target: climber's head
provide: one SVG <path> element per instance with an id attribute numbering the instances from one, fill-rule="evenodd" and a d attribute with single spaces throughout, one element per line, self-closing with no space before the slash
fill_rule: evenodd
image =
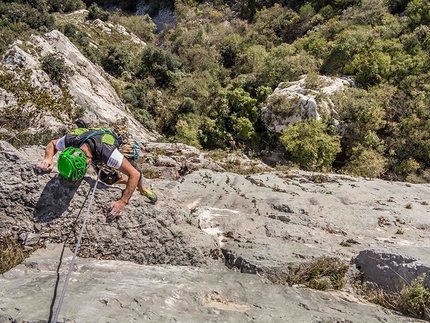
<path id="1" fill-rule="evenodd" d="M 73 147 L 68 147 L 61 153 L 58 159 L 58 168 L 60 175 L 67 179 L 74 181 L 82 179 L 86 173 L 87 167 L 87 157 L 85 153 L 81 149 Z"/>

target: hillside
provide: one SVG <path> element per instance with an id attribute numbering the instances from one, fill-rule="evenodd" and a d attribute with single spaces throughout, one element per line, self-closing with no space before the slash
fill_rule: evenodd
<path id="1" fill-rule="evenodd" d="M 87 58 L 110 74 L 109 81 L 132 115 L 148 130 L 157 132 L 164 141 L 181 142 L 205 149 L 241 149 L 257 155 L 266 150 L 277 150 L 285 154 L 285 158 L 303 169 L 313 171 L 335 171 L 347 174 L 423 183 L 428 181 L 429 151 L 427 82 L 428 76 L 428 3 L 424 1 L 365 1 L 305 2 L 297 1 L 269 2 L 261 1 L 198 3 L 189 4 L 168 2 L 122 2 L 122 12 L 115 2 L 103 2 L 107 12 L 93 4 L 83 11 L 74 11 L 86 7 L 83 2 L 76 0 L 65 4 L 32 6 L 31 2 L 20 5 L 8 1 L 1 8 L 4 18 L 2 52 L 17 36 L 25 42 L 30 33 L 42 34 L 54 28 L 64 33 Z M 280 84 L 299 81 L 305 74 L 307 89 L 317 91 L 325 85 L 320 76 L 350 79 L 352 85 L 328 99 L 335 114 L 323 116 L 311 124 L 298 122 L 282 134 L 272 133 L 262 118 L 261 111 L 271 103 L 281 118 L 302 110 L 298 95 L 268 103 L 269 97 Z M 47 59 L 42 65 L 54 82 L 66 87 L 69 71 L 62 64 L 60 56 Z M 26 130 L 26 125 L 8 124 L 7 118 L 13 118 L 13 113 L 3 121 L 3 139 L 12 140 L 5 132 L 16 134 Z M 56 110 L 58 104 L 70 114 L 69 102 L 51 102 L 44 109 Z M 307 133 L 314 133 L 310 145 L 304 150 L 299 143 Z M 324 105 L 327 101 L 326 93 L 321 93 L 314 98 L 317 105 Z M 161 29 L 158 23 L 164 14 L 172 18 Z M 29 12 L 41 15 L 38 20 L 25 20 Z M 13 12 L 22 12 L 22 18 L 16 23 Z M 145 15 L 132 15 L 133 9 Z"/>

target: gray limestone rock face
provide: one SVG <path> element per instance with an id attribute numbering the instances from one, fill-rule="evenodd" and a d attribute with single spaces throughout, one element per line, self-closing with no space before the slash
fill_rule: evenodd
<path id="1" fill-rule="evenodd" d="M 420 320 L 413 320 L 371 304 L 364 303 L 355 297 L 343 293 L 317 292 L 304 288 L 292 288 L 273 284 L 258 275 L 245 275 L 229 270 L 220 264 L 196 268 L 191 267 L 164 265 L 138 265 L 130 262 L 114 261 L 99 261 L 92 259 L 78 258 L 59 311 L 59 322 L 87 323 L 126 322 L 174 322 L 187 323 L 220 322 L 278 323 L 293 322 L 303 323 L 340 322 L 363 323 L 384 322 L 388 323 L 425 322 Z M 28 322 L 46 323 L 53 319 L 58 309 L 58 299 L 63 290 L 65 280 L 72 256 L 72 252 L 63 249 L 61 245 L 48 244 L 45 249 L 38 250 L 22 264 L 9 271 L 0 277 L 0 321 L 21 323 Z"/>
<path id="2" fill-rule="evenodd" d="M 166 189 L 160 188 L 156 190 L 159 197 L 158 203 L 154 206 L 136 192 L 130 201 L 124 215 L 112 222 L 106 222 L 106 214 L 111 203 L 119 199 L 122 193 L 121 187 L 117 186 L 110 187 L 98 182 L 91 208 L 91 215 L 88 219 L 79 254 L 83 256 L 104 259 L 127 260 L 143 264 L 201 265 L 206 262 L 205 254 L 210 254 L 212 249 L 217 247 L 213 237 L 205 235 L 195 239 L 202 232 L 190 224 L 190 211 Z M 43 149 L 35 150 L 27 150 L 23 153 L 2 142 L 0 154 L 0 170 L 3 175 L 0 183 L 2 197 L 0 215 L 1 234 L 6 235 L 13 231 L 26 236 L 23 240 L 27 245 L 34 245 L 36 237 L 39 237 L 38 242 L 65 242 L 71 246 L 75 245 L 85 213 L 89 205 L 89 195 L 92 191 L 96 182 L 90 172 L 81 182 L 71 182 L 61 178 L 55 170 L 50 174 L 36 174 L 34 169 L 35 163 L 43 157 Z"/>

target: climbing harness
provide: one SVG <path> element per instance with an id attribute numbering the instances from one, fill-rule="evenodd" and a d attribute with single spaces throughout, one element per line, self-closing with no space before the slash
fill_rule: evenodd
<path id="1" fill-rule="evenodd" d="M 68 284 L 75 261 L 80 244 L 83 233 L 92 203 L 99 179 L 101 170 L 99 170 L 92 194 L 90 199 L 88 208 L 84 219 L 80 233 L 78 239 L 69 269 L 61 295 L 59 300 L 58 305 L 55 316 L 54 317 L 53 323 L 57 323 L 58 318 L 61 308 L 65 295 Z"/>

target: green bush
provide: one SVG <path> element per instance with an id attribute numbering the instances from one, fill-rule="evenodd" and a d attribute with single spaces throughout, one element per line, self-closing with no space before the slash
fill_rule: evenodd
<path id="1" fill-rule="evenodd" d="M 29 71 L 21 74 L 16 74 L 5 71 L 0 72 L 0 88 L 12 95 L 16 101 L 6 102 L 2 109 L 0 120 L 1 126 L 9 131 L 4 136 L 11 138 L 15 137 L 19 142 L 21 140 L 18 135 L 25 132 L 30 128 L 35 128 L 40 120 L 49 113 L 52 116 L 61 121 L 75 118 L 79 112 L 74 105 L 67 90 L 63 89 L 56 95 L 52 96 L 42 89 L 35 89 L 32 84 Z M 32 138 L 24 138 L 28 143 Z"/>
<path id="2" fill-rule="evenodd" d="M 8 47 L 18 36 L 18 35 L 22 33 L 22 30 L 16 25 L 10 23 L 6 20 L 7 21 L 3 20 L 0 19 L 0 53 L 3 53 Z"/>
<path id="3" fill-rule="evenodd" d="M 246 142 L 247 141 L 251 141 L 256 135 L 252 122 L 247 118 L 245 117 L 239 117 L 233 127 L 233 128 L 235 132 L 235 136 L 239 139 Z"/>
<path id="4" fill-rule="evenodd" d="M 142 109 L 137 109 L 133 110 L 133 115 L 136 119 L 138 121 L 147 129 L 151 131 L 155 130 L 156 127 L 155 122 L 151 114 L 145 109 L 141 108 Z"/>
<path id="5" fill-rule="evenodd" d="M 343 169 L 344 173 L 353 175 L 358 176 L 374 178 L 378 178 L 386 171 L 387 163 L 387 159 L 382 155 L 378 152 L 370 148 L 366 148 L 360 145 L 352 149 L 352 154 L 347 164 Z"/>
<path id="6" fill-rule="evenodd" d="M 157 28 L 155 24 L 152 20 L 150 16 L 146 14 L 144 15 L 125 15 L 117 11 L 111 15 L 110 19 L 114 23 L 124 26 L 128 31 L 134 34 L 138 37 L 144 41 L 151 41 L 155 39 L 156 35 Z"/>
<path id="7" fill-rule="evenodd" d="M 75 25 L 70 23 L 66 23 L 61 29 L 62 31 L 85 56 L 92 62 L 100 65 L 102 61 L 102 55 L 98 47 L 93 46 L 90 42 L 90 39 L 87 33 L 82 31 Z"/>
<path id="8" fill-rule="evenodd" d="M 39 59 L 41 60 L 41 67 L 43 71 L 45 71 L 53 82 L 59 82 L 61 86 L 63 81 L 65 81 L 68 76 L 73 75 L 73 71 L 65 63 L 65 58 L 61 57 L 56 54 L 51 53 Z"/>
<path id="9" fill-rule="evenodd" d="M 350 157 L 352 148 L 360 145 L 364 145 L 369 148 L 379 151 L 383 148 L 383 144 L 376 134 L 386 125 L 385 116 L 385 98 L 379 91 L 371 92 L 357 88 L 349 88 L 342 92 L 335 93 L 331 98 L 334 103 L 340 119 L 343 125 L 342 148 L 346 155 Z"/>
<path id="10" fill-rule="evenodd" d="M 111 44 L 106 47 L 106 54 L 101 58 L 101 63 L 104 69 L 108 72 L 117 77 L 120 77 L 124 72 L 128 70 L 131 59 L 130 55 L 124 47 L 120 45 L 115 45 Z"/>
<path id="11" fill-rule="evenodd" d="M 139 78 L 144 79 L 148 77 L 153 77 L 157 85 L 163 88 L 174 85 L 174 83 L 180 80 L 184 74 L 182 64 L 173 54 L 160 48 L 150 46 L 146 46 L 141 55 L 141 58 L 137 65 L 136 70 L 137 68 L 136 74 Z"/>
<path id="12" fill-rule="evenodd" d="M 195 115 L 189 115 L 186 116 L 182 119 L 178 121 L 175 127 L 175 139 L 180 142 L 190 145 L 194 146 L 199 149 L 202 147 L 200 143 L 199 136 L 199 118 Z"/>
<path id="13" fill-rule="evenodd" d="M 331 135 L 327 133 L 327 125 L 321 121 L 315 120 L 309 120 L 305 121 L 298 121 L 294 124 L 287 127 L 283 133 L 280 139 L 292 161 L 295 162 L 305 169 L 315 171 L 330 171 L 333 163 L 337 154 L 341 151 L 340 146 L 340 136 L 336 135 Z"/>
<path id="14" fill-rule="evenodd" d="M 109 13 L 98 7 L 97 4 L 93 3 L 88 9 L 88 14 L 87 19 L 92 20 L 100 19 L 100 20 L 104 21 L 108 21 L 109 17 Z"/>
<path id="15" fill-rule="evenodd" d="M 46 3 L 42 2 L 38 3 L 34 3 L 34 7 L 31 3 L 10 2 L 6 3 L 0 2 L 0 17 L 5 20 L 13 24 L 24 24 L 25 27 L 37 30 L 47 29 L 51 28 L 54 24 L 55 20 L 53 16 L 48 13 Z"/>
<path id="16" fill-rule="evenodd" d="M 66 13 L 75 11 L 81 9 L 86 8 L 86 6 L 84 2 L 80 0 L 50 0 L 49 3 L 50 8 L 50 12 L 55 12 Z"/>
<path id="17" fill-rule="evenodd" d="M 265 65 L 262 71 L 261 80 L 264 84 L 274 88 L 278 86 L 280 82 L 294 81 L 300 78 L 302 75 L 318 71 L 318 62 L 314 57 L 305 52 L 298 52 L 295 47 L 286 44 L 282 44 L 271 51 L 265 61 Z"/>
<path id="18" fill-rule="evenodd" d="M 414 316 L 424 318 L 430 318 L 430 286 L 424 284 L 425 274 L 413 281 L 411 285 L 403 289 L 400 294 L 400 306 L 403 313 L 411 314 Z"/>

